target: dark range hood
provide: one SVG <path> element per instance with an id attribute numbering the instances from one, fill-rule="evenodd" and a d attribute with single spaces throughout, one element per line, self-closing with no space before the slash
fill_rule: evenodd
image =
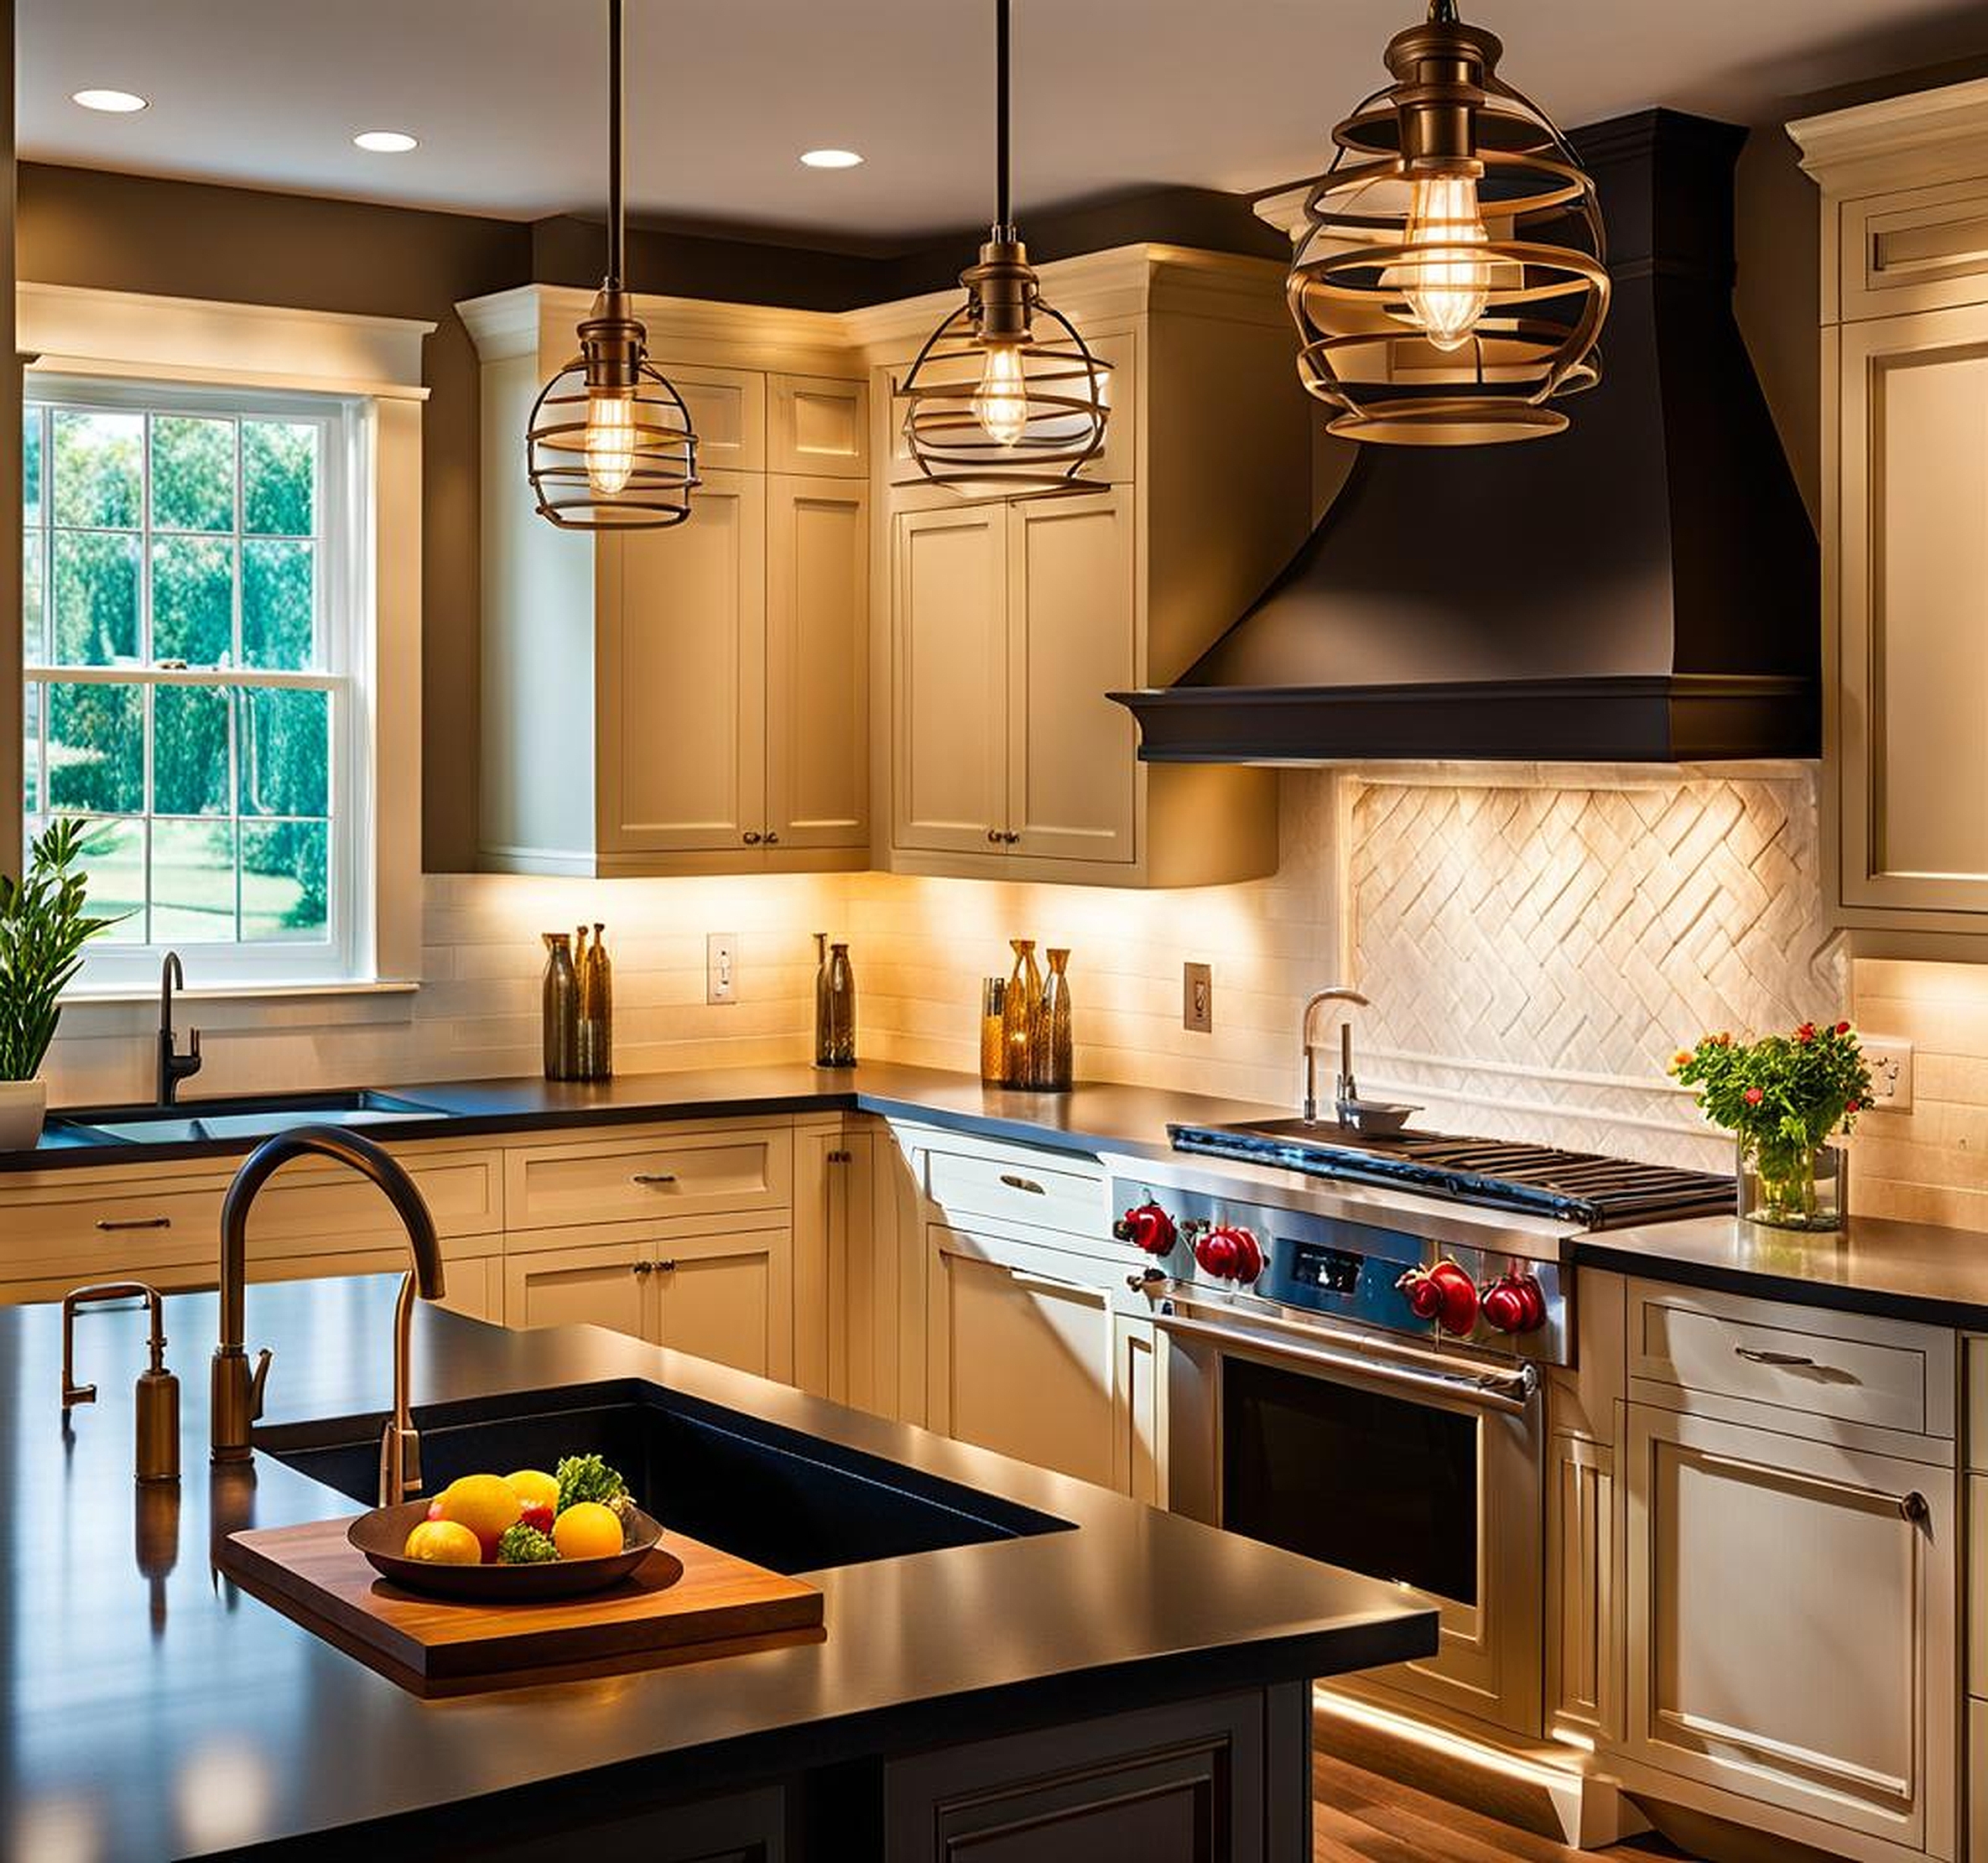
<path id="1" fill-rule="evenodd" d="M 1819 754 L 1818 547 L 1731 313 L 1733 167 L 1746 131 L 1660 109 L 1588 127 L 1570 137 L 1598 181 L 1615 295 L 1601 341 L 1602 382 L 1566 404 L 1573 426 L 1560 435 L 1477 448 L 1363 446 L 1345 487 L 1298 555 L 1258 601 L 1171 689 L 1111 695 L 1137 716 L 1147 761 L 1249 762 L 1444 758 L 1664 762 Z"/>

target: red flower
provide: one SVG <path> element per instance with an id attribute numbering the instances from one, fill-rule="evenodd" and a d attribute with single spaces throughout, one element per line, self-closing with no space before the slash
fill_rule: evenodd
<path id="1" fill-rule="evenodd" d="M 1751 1106 L 1759 1106 L 1765 1098 L 1763 1090 L 1756 1086 L 1746 1089 L 1743 1096 L 1746 1103 Z"/>
<path id="2" fill-rule="evenodd" d="M 1799 1044 L 1805 1045 L 1815 1039 L 1816 1029 L 1814 1023 L 1805 1023 L 1795 1031 L 1795 1040 Z"/>
<path id="3" fill-rule="evenodd" d="M 1845 1035 L 1850 1033 L 1851 1024 L 1848 1020 L 1840 1021 L 1835 1025 L 1834 1033 L 1839 1035 Z"/>
<path id="4" fill-rule="evenodd" d="M 1853 1097 L 1846 1101 L 1845 1110 L 1846 1115 L 1854 1114 L 1861 1110 L 1861 1101 Z"/>

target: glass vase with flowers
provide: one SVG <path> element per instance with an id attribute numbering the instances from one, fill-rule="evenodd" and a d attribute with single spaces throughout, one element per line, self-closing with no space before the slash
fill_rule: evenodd
<path id="1" fill-rule="evenodd" d="M 1834 1134 L 1847 1134 L 1870 1101 L 1871 1084 L 1856 1033 L 1848 1021 L 1829 1023 L 1804 1023 L 1788 1034 L 1770 1034 L 1751 1043 L 1737 1043 L 1728 1032 L 1707 1035 L 1673 1058 L 1671 1073 L 1697 1091 L 1697 1104 L 1710 1120 L 1734 1133 L 1738 1146 L 1741 1214 L 1757 1223 L 1790 1229 L 1831 1230 L 1840 1227 L 1847 1210 L 1847 1158 L 1828 1142 Z"/>

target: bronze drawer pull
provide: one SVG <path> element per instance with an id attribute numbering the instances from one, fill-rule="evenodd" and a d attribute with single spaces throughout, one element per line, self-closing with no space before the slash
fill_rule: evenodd
<path id="1" fill-rule="evenodd" d="M 999 1179 L 1002 1184 L 1017 1191 L 1038 1195 L 1046 1194 L 1043 1185 L 1035 1181 L 1018 1175 L 1003 1173 Z"/>
<path id="2" fill-rule="evenodd" d="M 1002 831 L 991 826 L 986 832 L 987 841 L 993 845 L 999 845 L 1002 841 Z"/>
<path id="3" fill-rule="evenodd" d="M 646 1186 L 664 1186 L 674 1184 L 678 1181 L 676 1173 L 667 1172 L 635 1173 L 630 1179 L 633 1184 Z"/>
<path id="4" fill-rule="evenodd" d="M 656 1272 L 674 1272 L 679 1265 L 674 1258 L 666 1258 L 649 1264 Z"/>
<path id="5" fill-rule="evenodd" d="M 169 1229 L 171 1226 L 171 1218 L 164 1215 L 125 1219 L 97 1219 L 94 1226 L 98 1231 L 107 1232 Z"/>
<path id="6" fill-rule="evenodd" d="M 1736 1356 L 1747 1361 L 1768 1366 L 1785 1368 L 1815 1367 L 1817 1362 L 1811 1357 L 1754 1349 L 1738 1345 L 1735 1349 Z"/>
<path id="7" fill-rule="evenodd" d="M 638 1261 L 631 1264 L 631 1272 L 638 1276 L 646 1276 L 653 1271 L 654 1264 L 647 1261 Z"/>
<path id="8" fill-rule="evenodd" d="M 768 830 L 764 835 L 764 844 L 769 846 L 778 845 L 779 839 L 778 832 Z"/>
<path id="9" fill-rule="evenodd" d="M 1907 1522 L 1915 1526 L 1925 1525 L 1930 1518 L 1931 1510 L 1928 1503 L 1923 1493 L 1914 1491 L 1903 1496 L 1899 1504 L 1901 1516 Z"/>

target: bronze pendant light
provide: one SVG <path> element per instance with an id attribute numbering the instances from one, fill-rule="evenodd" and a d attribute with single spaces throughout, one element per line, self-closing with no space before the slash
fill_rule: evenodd
<path id="1" fill-rule="evenodd" d="M 1101 450 L 1109 414 L 1106 388 L 1109 366 L 1093 356 L 1069 320 L 1042 299 L 1038 277 L 1009 214 L 1010 0 L 997 0 L 997 216 L 976 263 L 960 274 L 967 298 L 929 336 L 896 390 L 907 404 L 903 428 L 908 451 L 926 479 L 966 495 L 1080 488 L 1080 471 Z"/>
<path id="2" fill-rule="evenodd" d="M 695 435 L 684 398 L 648 361 L 645 325 L 637 317 L 623 279 L 623 0 L 608 0 L 610 47 L 610 180 L 606 275 L 587 316 L 578 326 L 580 352 L 544 387 L 530 413 L 526 444 L 528 471 L 539 513 L 559 528 L 580 530 L 658 528 L 681 523 L 690 513 L 690 491 L 698 485 Z"/>
<path id="3" fill-rule="evenodd" d="M 1357 440 L 1426 445 L 1471 445 L 1531 438 L 1564 429 L 1569 418 L 1554 403 L 1600 379 L 1595 344 L 1610 302 L 1603 228 L 1594 182 L 1561 133 L 1541 110 L 1496 74 L 1503 45 L 1493 34 L 1460 21 L 1454 0 L 1431 0 L 1427 21 L 1397 34 L 1385 54 L 1394 82 L 1367 97 L 1334 131 L 1335 159 L 1311 191 L 1287 293 L 1303 343 L 1298 368 L 1306 391 L 1337 411 L 1329 430 Z"/>

